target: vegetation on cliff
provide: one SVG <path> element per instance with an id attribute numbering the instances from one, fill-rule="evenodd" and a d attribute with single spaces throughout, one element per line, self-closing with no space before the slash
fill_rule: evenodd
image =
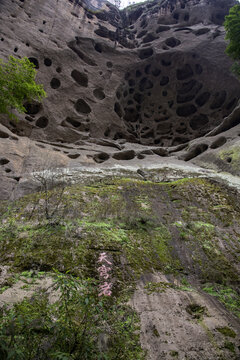
<path id="1" fill-rule="evenodd" d="M 42 85 L 36 84 L 35 79 L 36 75 L 36 71 L 33 63 L 29 61 L 29 59 L 25 57 L 21 59 L 18 59 L 10 55 L 7 63 L 0 59 L 0 113 L 8 114 L 10 118 L 16 117 L 12 114 L 12 109 L 16 109 L 20 113 L 27 112 L 24 106 L 24 102 L 33 100 L 37 100 L 41 101 L 46 95 Z"/>
<path id="2" fill-rule="evenodd" d="M 240 5 L 236 5 L 230 9 L 229 13 L 230 14 L 225 17 L 224 27 L 225 25 L 226 35 L 226 39 L 230 41 L 227 47 L 226 52 L 235 62 L 233 66 L 233 70 L 235 74 L 239 77 L 240 75 L 240 66 L 239 62 L 240 58 L 240 30 L 239 32 L 240 24 Z"/>
<path id="3" fill-rule="evenodd" d="M 58 188 L 49 190 L 55 202 L 47 205 L 53 207 L 61 196 L 58 209 L 50 219 L 45 216 L 45 192 L 28 195 L 9 206 L 1 202 L 1 243 L 0 258 L 2 266 L 8 268 L 8 274 L 2 284 L 0 303 L 6 294 L 19 285 L 26 299 L 2 308 L 1 313 L 0 340 L 1 358 L 8 359 L 9 353 L 19 359 L 143 359 L 146 354 L 140 347 L 139 319 L 138 314 L 128 303 L 142 274 L 160 272 L 168 276 L 170 282 L 146 283 L 146 293 L 160 293 L 170 289 L 178 291 L 202 291 L 214 297 L 229 311 L 239 317 L 240 299 L 235 287 L 238 279 L 236 265 L 239 260 L 239 208 L 234 193 L 229 192 L 218 184 L 204 179 L 184 179 L 168 183 L 157 183 L 124 178 L 109 178 L 92 184 L 67 186 L 62 195 Z M 103 252 L 107 254 L 111 267 L 112 296 L 99 296 L 99 257 Z M 192 304 L 191 317 L 201 322 L 209 335 L 217 341 L 204 322 L 203 316 L 205 312 L 200 305 Z M 225 347 L 224 351 L 235 354 L 234 338 L 231 342 L 231 351 Z"/>

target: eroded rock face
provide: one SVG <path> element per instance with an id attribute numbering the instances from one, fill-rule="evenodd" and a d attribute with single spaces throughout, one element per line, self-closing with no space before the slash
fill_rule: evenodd
<path id="1" fill-rule="evenodd" d="M 2 0 L 0 6 L 0 57 L 6 60 L 9 55 L 22 57 L 27 56 L 37 69 L 37 81 L 43 84 L 48 96 L 41 104 L 35 101 L 25 103 L 26 114 L 18 115 L 19 122 L 10 121 L 7 116 L 0 115 L 0 151 L 2 159 L 8 159 L 9 163 L 0 165 L 1 198 L 9 198 L 12 192 L 22 194 L 26 190 L 16 190 L 22 183 L 23 173 L 27 174 L 48 158 L 57 158 L 56 165 L 68 167 L 91 166 L 121 164 L 146 164 L 150 155 L 151 161 L 160 161 L 164 157 L 172 156 L 185 162 L 207 159 L 207 168 L 213 159 L 218 169 L 235 173 L 237 171 L 228 160 L 215 160 L 215 155 L 240 133 L 234 130 L 233 137 L 223 133 L 239 124 L 237 103 L 240 96 L 240 84 L 230 72 L 231 61 L 225 54 L 223 19 L 234 2 L 219 1 L 154 1 L 137 5 L 121 11 L 106 2 L 54 1 L 36 3 L 32 0 Z M 200 139 L 210 131 L 214 138 Z M 218 139 L 220 135 L 227 140 Z M 26 192 L 32 191 L 31 186 Z"/>
<path id="2" fill-rule="evenodd" d="M 81 220 L 89 216 L 89 199 L 94 193 L 94 207 L 99 206 L 100 221 L 104 218 L 103 205 L 107 200 L 106 213 L 113 220 L 111 212 L 116 210 L 116 220 L 123 211 L 127 221 L 122 230 L 136 228 L 139 214 L 144 214 L 138 225 L 145 245 L 147 235 L 153 248 L 152 232 L 156 226 L 158 243 L 165 244 L 165 239 L 159 236 L 159 224 L 166 226 L 172 233 L 170 248 L 181 259 L 181 263 L 174 263 L 180 276 L 175 278 L 175 269 L 170 262 L 166 267 L 167 275 L 156 273 L 163 266 L 161 255 L 154 274 L 142 278 L 131 301 L 141 317 L 141 341 L 143 348 L 148 350 L 150 359 L 167 359 L 186 356 L 196 360 L 221 358 L 234 359 L 239 356 L 238 337 L 227 341 L 217 330 L 230 326 L 239 334 L 239 323 L 221 305 L 198 289 L 202 280 L 226 284 L 231 280 L 236 286 L 235 275 L 239 270 L 236 254 L 239 212 L 237 195 L 229 190 L 225 191 L 199 179 L 195 185 L 193 180 L 170 183 L 163 191 L 164 184 L 172 178 L 191 176 L 189 162 L 218 170 L 224 170 L 240 176 L 240 106 L 236 107 L 240 94 L 240 86 L 229 70 L 231 62 L 224 54 L 225 49 L 223 19 L 232 3 L 225 0 L 177 0 L 152 1 L 120 12 L 112 5 L 99 0 L 87 6 L 86 2 L 78 0 L 39 1 L 29 0 L 0 0 L 0 57 L 6 59 L 10 54 L 21 57 L 26 56 L 33 62 L 38 70 L 37 80 L 43 84 L 48 96 L 41 105 L 37 101 L 25 104 L 27 114 L 19 116 L 19 122 L 10 121 L 6 116 L 0 116 L 0 199 L 14 199 L 39 188 L 32 181 L 32 172 L 58 168 L 70 170 L 68 174 L 77 182 L 82 175 L 76 171 L 83 165 L 87 167 L 86 175 L 87 183 L 99 173 L 99 179 L 109 171 L 111 179 L 102 195 L 95 192 L 105 184 L 100 181 L 94 192 L 81 194 L 78 201 L 66 201 L 70 214 L 79 213 L 79 204 L 86 206 L 86 211 L 80 212 Z M 112 175 L 119 165 L 124 173 L 145 181 L 139 186 L 139 181 L 126 186 L 128 180 L 112 188 Z M 168 176 L 165 171 L 153 172 L 157 184 L 149 183 L 151 172 L 146 170 L 149 164 L 172 163 L 174 172 Z M 164 292 L 147 294 L 145 286 L 153 283 L 163 286 Z M 196 291 L 181 289 L 185 279 L 196 284 Z M 197 305 L 203 313 L 199 319 L 191 310 L 191 305 Z M 143 248 L 138 242 L 137 250 L 142 258 Z M 166 258 L 165 245 L 158 248 Z M 121 254 L 118 243 L 114 256 Z M 134 168 L 128 174 L 126 163 Z M 180 161 L 186 172 L 178 170 Z M 174 276 L 169 277 L 169 269 L 174 269 Z M 229 342 L 233 348 L 236 353 L 229 351 Z M 214 224 L 206 223 L 206 215 Z M 145 225 L 150 227 L 145 233 Z M 126 199 L 126 206 L 121 206 Z"/>
<path id="3" fill-rule="evenodd" d="M 78 131 L 84 132 L 87 138 L 107 138 L 116 140 L 121 138 L 144 144 L 166 146 L 178 145 L 203 135 L 221 123 L 224 117 L 232 111 L 240 95 L 240 85 L 229 71 L 230 62 L 224 53 L 225 47 L 223 21 L 232 3 L 225 1 L 156 1 L 139 5 L 120 11 L 109 3 L 101 2 L 92 3 L 73 1 L 61 1 L 56 4 L 53 0 L 37 4 L 33 1 L 11 1 L 3 0 L 0 6 L 1 16 L 1 57 L 5 58 L 9 55 L 26 56 L 33 62 L 38 70 L 38 81 L 43 83 L 48 96 L 41 105 L 34 102 L 26 104 L 27 114 L 20 117 L 19 124 L 14 124 L 3 116 L 1 122 L 17 135 L 30 137 L 35 140 L 42 139 L 53 141 L 73 143 L 78 140 Z"/>

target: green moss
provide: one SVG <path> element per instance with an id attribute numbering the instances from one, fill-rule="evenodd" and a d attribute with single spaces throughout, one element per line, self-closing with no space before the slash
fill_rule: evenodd
<path id="1" fill-rule="evenodd" d="M 165 272 L 173 272 L 181 267 L 180 263 L 178 259 L 172 255 L 172 250 L 170 244 L 171 237 L 169 232 L 164 225 L 148 231 L 141 229 L 132 229 L 127 231 L 128 235 L 129 243 L 128 241 L 129 246 L 125 247 L 126 256 L 132 268 L 135 270 L 136 274 L 140 274 L 147 270 L 151 270 L 155 269 L 164 271 Z"/>
<path id="2" fill-rule="evenodd" d="M 239 170 L 240 156 L 240 147 L 235 145 L 232 146 L 226 149 L 219 151 L 219 153 L 218 153 L 221 160 L 226 161 L 229 159 L 231 159 L 230 163 L 229 163 L 234 170 Z"/>
<path id="3" fill-rule="evenodd" d="M 65 224 L 54 228 L 45 223 L 35 228 L 31 223 L 23 225 L 13 223 L 19 220 L 18 214 L 24 215 L 26 204 L 36 200 L 33 195 L 21 199 L 16 208 L 10 212 L 12 219 L 7 226 L 2 228 L 3 254 L 13 250 L 15 254 L 15 266 L 24 268 L 24 262 L 26 267 L 31 267 L 31 256 L 34 264 L 43 263 L 43 268 L 57 265 L 57 259 L 61 259 L 60 264 L 65 269 L 69 269 L 73 259 L 77 257 L 79 261 L 73 268 L 78 267 L 80 263 L 85 266 L 84 257 L 92 257 L 90 248 L 94 249 L 107 247 L 114 249 L 123 249 L 135 270 L 140 264 L 140 271 L 150 269 L 151 264 L 157 269 L 172 270 L 181 269 L 181 265 L 174 252 L 174 244 L 168 223 L 171 219 L 171 212 L 167 211 L 164 207 L 169 198 L 169 191 L 185 201 L 192 201 L 189 195 L 193 192 L 193 198 L 195 202 L 194 193 L 198 193 L 200 188 L 204 199 L 217 188 L 204 179 L 182 179 L 168 183 L 159 183 L 147 182 L 135 179 L 119 178 L 97 182 L 88 186 L 84 185 L 76 185 L 66 189 L 63 200 L 65 209 Z M 206 220 L 205 212 L 200 212 L 197 207 L 190 204 L 178 212 L 184 218 L 174 223 L 177 227 L 182 228 L 180 236 L 189 242 L 196 243 L 200 253 L 195 255 L 196 260 L 201 266 L 205 267 L 205 261 L 203 257 L 203 253 L 208 256 L 209 267 L 213 267 L 211 262 L 217 255 L 219 268 L 226 268 L 227 262 L 225 258 L 221 258 L 215 239 L 215 226 Z M 82 234 L 74 235 L 78 226 L 84 235 L 80 243 L 76 238 Z M 19 240 L 18 235 L 20 231 L 29 234 L 24 238 Z M 164 212 L 163 217 L 159 211 L 159 204 L 163 206 Z M 71 232 L 70 241 L 66 241 L 66 235 Z M 189 251 L 193 251 L 193 245 L 189 244 Z M 198 219 L 192 220 L 190 219 L 197 214 Z M 37 199 L 41 198 L 41 194 L 36 194 Z M 84 216 L 79 218 L 79 213 L 84 213 Z M 36 214 L 38 219 L 41 214 Z M 225 267 L 221 266 L 224 261 Z M 77 247 L 73 244 L 78 243 Z"/>
<path id="4" fill-rule="evenodd" d="M 237 254 L 239 247 L 239 236 L 238 232 L 239 214 L 231 194 L 215 183 L 201 178 L 183 179 L 167 183 L 157 183 L 126 178 L 111 178 L 89 184 L 77 184 L 66 189 L 59 211 L 57 222 L 45 221 L 42 207 L 37 207 L 42 194 L 31 194 L 19 200 L 6 211 L 6 204 L 2 205 L 2 222 L 0 226 L 0 258 L 1 264 L 9 266 L 11 271 L 17 274 L 26 273 L 26 279 L 31 279 L 29 272 L 33 269 L 50 271 L 55 268 L 62 272 L 70 271 L 72 275 L 84 278 L 91 277 L 97 279 L 97 260 L 100 252 L 108 252 L 113 264 L 113 276 L 116 280 L 113 290 L 115 298 L 120 294 L 127 301 L 132 293 L 136 281 L 143 273 L 155 271 L 171 273 L 181 279 L 181 273 L 186 271 L 205 282 L 210 282 L 218 298 L 232 311 L 239 314 L 239 299 L 236 292 L 231 289 L 231 294 L 226 291 L 224 286 L 237 279 L 233 257 L 229 256 L 228 249 Z M 169 288 L 180 290 L 193 291 L 186 280 L 180 287 L 174 287 L 172 283 L 151 283 L 145 288 L 149 293 L 165 291 Z M 191 307 L 191 316 L 202 319 L 203 309 L 195 311 Z M 28 209 L 37 204 L 35 213 Z M 225 224 L 231 224 L 231 230 L 224 228 Z"/>
<path id="5" fill-rule="evenodd" d="M 208 285 L 204 287 L 203 290 L 209 294 L 215 297 L 222 303 L 226 306 L 226 308 L 233 312 L 234 313 L 239 317 L 240 317 L 240 297 L 238 293 L 234 289 L 230 287 L 225 285 L 215 284 L 205 284 Z"/>
<path id="6" fill-rule="evenodd" d="M 153 250 L 155 251 L 157 256 L 158 256 L 161 263 L 166 265 L 171 262 L 171 256 L 169 248 L 169 243 L 171 239 L 171 237 L 170 233 L 166 227 L 162 225 L 163 226 L 155 228 L 155 235 L 152 239 Z"/>
<path id="7" fill-rule="evenodd" d="M 148 294 L 157 293 L 161 293 L 166 291 L 167 289 L 172 288 L 177 288 L 173 283 L 163 282 L 159 282 L 153 283 L 155 282 L 150 282 L 146 284 L 144 288 L 147 292 Z"/>
<path id="8" fill-rule="evenodd" d="M 195 222 L 194 222 L 190 225 L 192 225 L 194 229 L 198 230 L 205 229 L 208 231 L 210 231 L 210 232 L 214 230 L 215 226 L 213 224 L 207 223 L 201 221 L 197 221 Z"/>
<path id="9" fill-rule="evenodd" d="M 7 286 L 2 286 L 0 289 L 0 294 L 2 294 L 4 292 L 8 289 L 9 289 L 10 285 L 5 285 Z"/>
<path id="10" fill-rule="evenodd" d="M 225 341 L 224 344 L 224 348 L 228 349 L 230 352 L 235 353 L 235 347 L 234 343 L 233 343 L 229 341 Z"/>
<path id="11" fill-rule="evenodd" d="M 179 235 L 180 239 L 185 241 L 186 245 L 192 253 L 192 260 L 201 268 L 202 278 L 206 281 L 215 281 L 223 283 L 231 279 L 232 280 L 237 278 L 236 273 L 231 263 L 226 256 L 226 253 L 223 253 L 221 248 L 219 239 L 224 237 L 224 233 L 219 233 L 218 229 L 212 223 L 200 220 L 196 221 L 192 221 L 193 215 L 186 208 L 181 212 L 185 222 L 178 221 L 173 224 L 179 229 Z"/>
<path id="12" fill-rule="evenodd" d="M 179 235 L 180 235 L 180 239 L 184 241 L 188 241 L 191 240 L 191 234 L 188 233 L 190 232 L 185 231 L 181 231 Z"/>
<path id="13" fill-rule="evenodd" d="M 225 336 L 234 338 L 236 337 L 236 333 L 230 328 L 225 326 L 226 327 L 222 327 L 216 328 L 216 330 Z"/>
<path id="14" fill-rule="evenodd" d="M 173 225 L 179 228 L 181 228 L 185 227 L 185 223 L 184 223 L 181 221 L 175 221 L 177 222 L 173 223 Z"/>
<path id="15" fill-rule="evenodd" d="M 186 286 L 184 285 L 178 286 L 173 283 L 167 282 L 148 282 L 145 286 L 144 288 L 147 292 L 147 294 L 157 293 L 161 293 L 166 291 L 166 290 L 171 288 L 176 290 L 189 291 L 193 291 L 193 290 L 190 286 Z"/>

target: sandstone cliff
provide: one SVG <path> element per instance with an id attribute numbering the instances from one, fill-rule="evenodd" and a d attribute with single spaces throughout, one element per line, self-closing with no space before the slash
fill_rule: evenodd
<path id="1" fill-rule="evenodd" d="M 233 3 L 224 1 L 154 1 L 133 6 L 121 11 L 109 3 L 101 1 L 89 5 L 88 2 L 70 1 L 42 1 L 38 3 L 28 0 L 11 2 L 3 0 L 0 5 L 1 57 L 5 59 L 11 54 L 18 57 L 26 56 L 35 64 L 38 71 L 37 80 L 43 84 L 48 95 L 43 104 L 33 103 L 26 104 L 27 114 L 19 117 L 19 122 L 8 121 L 7 117 L 1 116 L 1 138 L 5 148 L 0 151 L 9 160 L 8 167 L 10 182 L 14 182 L 28 163 L 37 162 L 37 152 L 42 158 L 42 152 L 38 149 L 46 148 L 48 152 L 54 151 L 59 163 L 69 167 L 87 163 L 94 163 L 93 155 L 95 160 L 101 162 L 110 158 L 114 152 L 97 146 L 93 149 L 78 146 L 95 143 L 98 139 L 102 139 L 98 145 L 108 146 L 112 141 L 136 143 L 164 148 L 184 144 L 207 133 L 222 123 L 223 119 L 230 114 L 236 105 L 240 94 L 239 83 L 230 72 L 231 62 L 224 53 L 225 47 L 223 22 L 225 14 Z M 182 157 L 186 159 L 192 158 L 207 149 L 215 139 L 192 153 Z M 8 154 L 7 148 L 12 148 L 11 154 Z M 129 159 L 123 153 L 122 159 Z M 115 149 L 120 147 L 113 144 Z M 220 167 L 225 168 L 223 162 Z M 6 169 L 2 169 L 5 176 Z"/>
<path id="2" fill-rule="evenodd" d="M 69 0 L 0 0 L 0 57 L 6 60 L 9 55 L 20 57 L 26 56 L 36 65 L 38 82 L 43 84 L 48 96 L 41 104 L 37 102 L 26 103 L 27 114 L 18 115 L 17 123 L 0 114 L 0 359 L 8 359 L 8 352 L 17 359 L 42 360 L 51 359 L 170 360 L 238 360 L 240 355 L 239 238 L 240 215 L 239 211 L 240 171 L 240 84 L 230 71 L 231 61 L 224 53 L 226 45 L 223 21 L 234 1 L 220 0 L 154 0 L 131 6 L 121 11 L 105 0 Z M 111 266 L 112 295 L 100 302 L 96 288 L 99 283 L 99 257 L 105 253 Z M 13 308 L 9 313 L 5 305 Z M 61 284 L 56 292 L 56 282 Z"/>

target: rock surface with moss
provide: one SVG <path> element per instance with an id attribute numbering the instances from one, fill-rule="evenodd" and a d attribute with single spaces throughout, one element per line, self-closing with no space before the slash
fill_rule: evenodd
<path id="1" fill-rule="evenodd" d="M 231 61 L 224 53 L 226 46 L 223 20 L 234 1 L 218 0 L 149 1 L 120 10 L 106 2 L 52 0 L 40 2 L 29 0 L 2 0 L 0 6 L 1 47 L 0 55 L 4 60 L 10 55 L 29 58 L 37 70 L 37 79 L 43 84 L 48 96 L 43 102 L 24 102 L 27 114 L 19 115 L 19 122 L 11 122 L 6 116 L 0 116 L 0 360 L 31 360 L 238 360 L 240 356 L 240 297 L 239 293 L 240 257 L 240 186 L 239 169 L 240 129 L 239 82 L 230 71 Z"/>
<path id="2" fill-rule="evenodd" d="M 1 203 L 1 287 L 0 303 L 9 306 L 2 311 L 1 337 L 8 346 L 23 352 L 25 358 L 33 359 L 33 353 L 44 359 L 44 354 L 57 359 L 58 353 L 66 353 L 67 359 L 87 358 L 106 357 L 110 359 L 169 359 L 173 358 L 200 359 L 237 359 L 239 355 L 240 315 L 239 309 L 240 299 L 238 291 L 239 275 L 239 211 L 237 191 L 226 187 L 215 181 L 201 178 L 183 178 L 175 181 L 163 182 L 110 176 L 102 179 L 66 187 L 55 215 L 50 220 L 44 217 L 45 193 L 39 192 L 26 196 L 11 204 Z M 100 252 L 106 252 L 113 263 L 111 276 L 113 283 L 112 296 L 103 300 L 97 296 L 99 280 L 97 269 Z M 73 339 L 69 334 L 63 342 L 62 331 L 81 334 Z M 25 346 L 30 332 L 32 337 L 31 346 Z M 15 327 L 13 333 L 6 331 L 13 322 Z M 54 202 L 60 193 L 58 189 L 52 189 L 55 193 Z M 89 347 L 90 355 L 86 353 L 85 344 Z M 14 339 L 11 345 L 11 335 Z"/>

